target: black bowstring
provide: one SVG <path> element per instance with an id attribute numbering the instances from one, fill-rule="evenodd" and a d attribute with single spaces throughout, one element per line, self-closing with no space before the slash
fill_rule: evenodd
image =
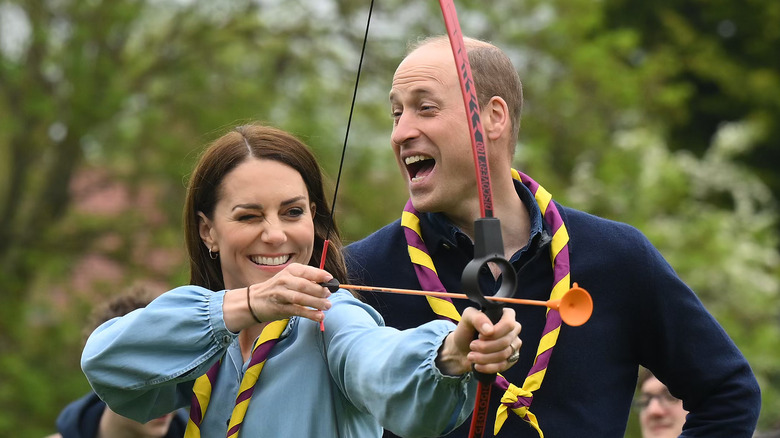
<path id="1" fill-rule="evenodd" d="M 326 234 L 326 240 L 329 240 L 330 234 L 333 228 L 336 203 L 340 184 L 348 141 L 358 89 L 367 42 L 371 18 L 374 4 L 374 0 L 371 0 L 364 34 L 359 62 L 348 119 L 345 136 L 342 148 L 340 162 L 337 175 L 332 203 L 331 203 L 330 226 Z"/>
<path id="2" fill-rule="evenodd" d="M 359 61 L 348 119 L 335 186 L 334 191 L 333 200 L 331 204 L 330 221 L 323 247 L 321 264 L 324 268 L 325 259 L 327 256 L 327 247 L 330 235 L 335 225 L 335 210 L 339 187 L 343 169 L 351 124 L 353 116 L 356 99 L 368 37 L 372 13 L 375 0 L 371 0 L 362 44 L 361 53 Z M 338 413 L 338 407 L 336 406 L 335 393 L 333 390 L 333 382 L 331 378 L 330 382 L 331 388 L 331 402 L 334 408 L 336 415 L 335 425 L 337 437 L 341 437 Z M 324 334 L 324 326 L 320 324 L 320 334 L 323 347 L 324 360 L 329 376 L 331 373 L 328 359 L 327 344 Z"/>

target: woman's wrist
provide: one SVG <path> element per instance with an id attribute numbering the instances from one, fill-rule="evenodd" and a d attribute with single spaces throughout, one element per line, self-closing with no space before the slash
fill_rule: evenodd
<path id="1" fill-rule="evenodd" d="M 251 305 L 250 292 L 250 286 L 246 286 L 246 304 L 249 312 L 251 316 L 257 324 L 262 324 L 262 321 L 260 319 L 256 314 L 253 309 Z"/>
<path id="2" fill-rule="evenodd" d="M 234 289 L 226 290 L 224 295 L 222 308 L 223 312 L 223 317 L 226 328 L 236 334 L 245 328 L 255 324 L 255 322 L 247 307 L 246 292 L 246 287 L 239 289 Z"/>

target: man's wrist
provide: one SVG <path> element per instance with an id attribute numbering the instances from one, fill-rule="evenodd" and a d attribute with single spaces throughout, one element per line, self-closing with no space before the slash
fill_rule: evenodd
<path id="1" fill-rule="evenodd" d="M 455 334 L 451 333 L 446 336 L 438 351 L 435 363 L 440 372 L 444 375 L 457 376 L 464 374 L 471 371 L 471 365 L 464 354 L 457 348 L 453 339 Z"/>

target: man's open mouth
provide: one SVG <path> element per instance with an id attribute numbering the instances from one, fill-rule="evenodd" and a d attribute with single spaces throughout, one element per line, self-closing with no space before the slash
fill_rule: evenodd
<path id="1" fill-rule="evenodd" d="M 431 173 L 436 163 L 434 159 L 430 157 L 422 155 L 416 155 L 405 158 L 404 162 L 411 181 L 413 182 L 421 180 Z"/>

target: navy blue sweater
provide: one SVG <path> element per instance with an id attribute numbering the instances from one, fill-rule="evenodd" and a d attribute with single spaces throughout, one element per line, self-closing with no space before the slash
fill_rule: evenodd
<path id="1" fill-rule="evenodd" d="M 650 369 L 690 411 L 683 437 L 751 437 L 760 411 L 760 390 L 748 362 L 714 318 L 643 235 L 633 227 L 558 206 L 570 234 L 571 279 L 592 294 L 594 309 L 591 320 L 578 328 L 563 325 L 541 388 L 535 392 L 530 411 L 536 415 L 546 438 L 603 438 L 624 436 L 640 364 Z M 361 284 L 398 288 L 419 289 L 399 220 L 345 248 L 351 281 Z M 451 292 L 461 292 L 461 272 L 474 255 L 471 241 L 437 214 L 421 214 L 422 233 L 444 286 Z M 552 267 L 549 254 L 549 228 L 535 231 L 528 246 L 509 259 L 519 276 L 515 297 L 549 300 L 552 283 Z M 363 297 L 382 314 L 388 325 L 405 330 L 436 318 L 424 297 L 377 293 L 363 293 Z M 512 305 L 522 326 L 520 361 L 503 375 L 511 382 L 520 387 L 533 362 L 545 320 L 545 307 Z M 537 433 L 511 411 L 498 437 L 538 437 Z M 493 389 L 488 427 L 490 435 L 502 391 Z M 490 272 L 482 272 L 483 291 L 496 290 Z M 467 437 L 468 422 L 448 436 Z M 459 312 L 470 304 L 465 300 L 454 300 Z M 532 222 L 539 224 L 538 210 L 532 210 Z M 528 206 L 528 194 L 519 189 Z"/>

